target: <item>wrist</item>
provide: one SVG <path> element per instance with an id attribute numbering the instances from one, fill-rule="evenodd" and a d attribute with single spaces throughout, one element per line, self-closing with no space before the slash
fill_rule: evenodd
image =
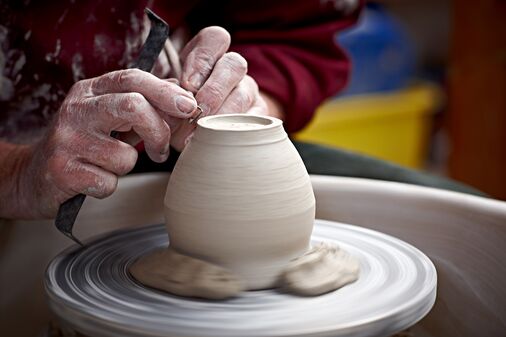
<path id="1" fill-rule="evenodd" d="M 29 196 L 27 187 L 31 185 L 28 181 L 30 178 L 27 171 L 30 163 L 33 151 L 32 146 L 28 145 L 18 145 L 4 142 L 0 142 L 0 210 L 0 218 L 17 219 L 26 218 L 30 217 L 30 208 L 31 198 Z"/>

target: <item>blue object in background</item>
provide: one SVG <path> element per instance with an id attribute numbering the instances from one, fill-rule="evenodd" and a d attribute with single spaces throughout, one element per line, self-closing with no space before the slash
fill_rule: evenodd
<path id="1" fill-rule="evenodd" d="M 338 96 L 396 90 L 406 86 L 415 73 L 416 62 L 413 44 L 401 25 L 381 6 L 377 4 L 368 4 L 361 16 L 357 25 L 335 36 L 339 45 L 346 50 L 352 61 L 352 68 L 350 81 L 347 87 Z"/>

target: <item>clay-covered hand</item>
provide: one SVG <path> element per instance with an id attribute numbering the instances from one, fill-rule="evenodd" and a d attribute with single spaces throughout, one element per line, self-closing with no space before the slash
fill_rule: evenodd
<path id="1" fill-rule="evenodd" d="M 21 174 L 19 200 L 25 203 L 24 208 L 32 212 L 24 217 L 51 217 L 55 215 L 60 204 L 80 192 L 98 198 L 103 198 L 113 193 L 117 184 L 117 177 L 125 174 L 133 168 L 137 159 L 137 151 L 123 136 L 133 133 L 144 141 L 146 151 L 153 161 L 162 162 L 168 158 L 171 133 L 171 129 L 178 121 L 190 118 L 197 107 L 193 95 L 176 84 L 159 79 L 149 73 L 134 69 L 111 72 L 96 78 L 79 81 L 72 87 L 43 140 L 30 148 Z M 119 139 L 115 139 L 110 136 L 112 131 L 121 132 Z"/>
<path id="2" fill-rule="evenodd" d="M 200 117 L 217 114 L 246 113 L 263 115 L 267 114 L 267 106 L 260 94 L 258 86 L 254 79 L 247 75 L 247 62 L 242 56 L 234 52 L 227 52 L 230 45 L 230 35 L 225 29 L 213 26 L 202 29 L 184 48 L 180 55 L 183 65 L 183 69 L 180 81 L 181 86 L 194 94 L 199 105 L 203 111 Z M 173 133 L 172 144 L 177 150 L 181 150 L 185 146 L 192 134 L 196 124 L 190 124 L 183 120 L 177 130 Z"/>

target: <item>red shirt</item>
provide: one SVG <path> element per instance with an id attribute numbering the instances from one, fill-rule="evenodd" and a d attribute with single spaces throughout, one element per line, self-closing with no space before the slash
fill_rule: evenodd
<path id="1" fill-rule="evenodd" d="M 143 10 L 147 1 L 116 0 L 108 1 L 51 1 L 33 0 L 25 5 L 23 1 L 1 2 L 0 7 L 0 69 L 4 75 L 0 78 L 0 137 L 15 138 L 25 131 L 43 126 L 57 110 L 70 87 L 76 80 L 97 76 L 109 71 L 125 68 L 134 60 L 141 45 L 140 34 Z M 339 91 L 346 83 L 350 66 L 346 55 L 335 43 L 335 34 L 356 22 L 361 3 L 357 0 L 278 0 L 234 1 L 166 0 L 162 1 L 150 1 L 150 7 L 170 24 L 171 29 L 186 24 L 193 34 L 210 25 L 218 25 L 227 29 L 232 35 L 232 49 L 242 54 L 248 61 L 250 74 L 257 82 L 261 90 L 276 98 L 284 106 L 286 117 L 285 127 L 289 133 L 301 129 L 311 118 L 315 109 L 323 100 Z"/>

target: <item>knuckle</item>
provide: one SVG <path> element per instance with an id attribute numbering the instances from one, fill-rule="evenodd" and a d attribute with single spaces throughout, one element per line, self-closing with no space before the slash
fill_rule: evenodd
<path id="1" fill-rule="evenodd" d="M 74 95 L 81 92 L 87 87 L 88 87 L 91 80 L 89 79 L 85 79 L 87 80 L 82 80 L 77 82 L 72 85 L 69 91 L 69 95 Z"/>
<path id="2" fill-rule="evenodd" d="M 72 115 L 77 113 L 81 116 L 84 115 L 87 110 L 88 106 L 88 102 L 84 100 L 80 99 L 74 99 L 67 102 L 66 108 L 64 111 L 66 115 Z"/>
<path id="3" fill-rule="evenodd" d="M 206 89 L 206 101 L 210 108 L 213 110 L 221 105 L 225 98 L 225 96 L 222 89 L 216 85 L 209 85 Z"/>
<path id="4" fill-rule="evenodd" d="M 127 97 L 131 103 L 134 107 L 142 107 L 147 104 L 147 100 L 146 99 L 142 94 L 135 92 L 127 94 Z"/>
<path id="5" fill-rule="evenodd" d="M 87 116 L 89 111 L 89 101 L 81 97 L 69 97 L 63 101 L 58 111 L 56 119 L 58 126 L 67 125 L 74 125 L 81 122 L 85 121 L 85 116 Z"/>
<path id="6" fill-rule="evenodd" d="M 72 175 L 75 169 L 76 165 L 72 159 L 63 152 L 55 152 L 47 158 L 45 179 L 53 183 L 58 187 L 62 189 L 67 189 L 69 184 L 69 175 Z"/>
<path id="7" fill-rule="evenodd" d="M 227 52 L 223 57 L 223 62 L 228 66 L 235 72 L 241 73 L 245 74 L 247 72 L 248 66 L 246 59 L 239 54 L 235 52 Z"/>
<path id="8" fill-rule="evenodd" d="M 113 194 L 116 189 L 118 180 L 115 175 L 97 175 L 95 178 L 94 184 L 86 189 L 87 194 L 93 194 L 96 198 L 102 199 L 107 197 Z"/>
<path id="9" fill-rule="evenodd" d="M 167 124 L 159 124 L 150 130 L 149 140 L 145 140 L 148 141 L 151 148 L 159 150 L 158 152 L 161 152 L 168 140 L 170 141 L 170 129 L 165 125 Z"/>
<path id="10" fill-rule="evenodd" d="M 133 169 L 137 161 L 138 154 L 136 150 L 132 147 L 128 146 L 123 148 L 120 152 L 116 167 L 116 173 L 120 175 L 124 175 L 126 174 Z"/>
<path id="11" fill-rule="evenodd" d="M 212 69 L 213 64 L 215 63 L 215 59 L 213 54 L 211 50 L 208 49 L 203 47 L 200 47 L 195 50 L 196 54 L 192 67 L 197 70 L 198 70 L 203 73 L 208 72 Z"/>
<path id="12" fill-rule="evenodd" d="M 130 69 L 121 70 L 116 72 L 118 74 L 117 75 L 113 77 L 119 88 L 128 87 L 129 87 L 137 81 L 143 74 L 141 70 L 134 68 Z"/>
<path id="13" fill-rule="evenodd" d="M 183 87 L 192 89 L 196 91 L 203 84 L 196 81 L 196 73 L 200 74 L 203 78 L 207 77 L 209 73 L 211 73 L 213 67 L 217 60 L 210 49 L 203 47 L 197 47 L 188 57 L 185 62 L 185 71 L 183 75 L 182 82 Z"/>
<path id="14" fill-rule="evenodd" d="M 121 100 L 120 105 L 119 103 L 120 109 L 121 111 L 128 114 L 132 114 L 144 106 L 146 101 L 144 97 L 139 93 L 128 93 L 130 94 L 124 96 Z"/>
<path id="15" fill-rule="evenodd" d="M 103 192 L 104 190 L 103 196 L 105 197 L 109 196 L 116 190 L 117 186 L 118 179 L 116 176 L 112 175 L 104 179 L 104 187 Z"/>

